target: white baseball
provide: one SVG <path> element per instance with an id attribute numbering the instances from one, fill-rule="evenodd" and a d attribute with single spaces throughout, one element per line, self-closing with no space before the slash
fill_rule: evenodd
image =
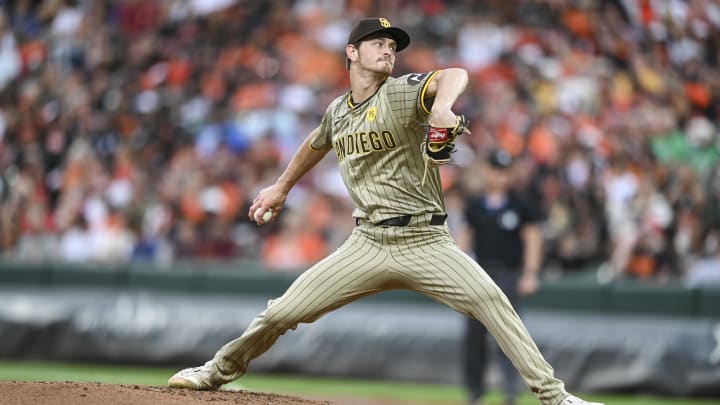
<path id="1" fill-rule="evenodd" d="M 271 219 L 272 215 L 273 214 L 272 209 L 268 209 L 263 215 L 262 218 L 263 222 L 267 222 Z"/>
<path id="2" fill-rule="evenodd" d="M 267 222 L 271 219 L 272 215 L 272 209 L 269 209 L 263 213 L 262 217 L 262 221 L 263 223 Z M 259 222 L 260 218 L 260 210 L 257 210 L 254 215 L 256 222 Z"/>

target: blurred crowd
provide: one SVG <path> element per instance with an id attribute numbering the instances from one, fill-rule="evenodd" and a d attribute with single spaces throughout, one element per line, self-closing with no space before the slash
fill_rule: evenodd
<path id="1" fill-rule="evenodd" d="M 470 118 L 472 135 L 462 139 L 454 164 L 442 167 L 452 226 L 460 225 L 464 197 L 482 187 L 482 155 L 500 147 L 516 156 L 516 186 L 530 193 L 545 212 L 546 266 L 569 270 L 598 263 L 609 278 L 622 273 L 655 280 L 680 277 L 700 285 L 720 270 L 720 178 L 718 129 L 720 108 L 720 3 L 713 0 L 508 1 L 304 0 L 251 1 L 247 0 L 0 0 L 0 245 L 4 258 L 29 262 L 62 261 L 110 263 L 139 260 L 164 265 L 188 258 L 257 259 L 273 270 L 302 270 L 333 250 L 352 230 L 351 207 L 331 154 L 299 182 L 277 222 L 260 228 L 247 219 L 247 208 L 258 190 L 274 181 L 307 134 L 318 124 L 328 102 L 349 89 L 343 56 L 348 33 L 355 19 L 380 15 L 411 32 L 412 45 L 398 56 L 394 75 L 454 66 L 467 68 L 472 81 L 455 109 Z"/>

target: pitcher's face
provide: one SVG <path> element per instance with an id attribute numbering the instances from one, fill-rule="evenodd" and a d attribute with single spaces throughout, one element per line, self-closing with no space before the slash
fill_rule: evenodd
<path id="1" fill-rule="evenodd" d="M 361 69 L 377 73 L 381 73 L 389 76 L 394 66 L 396 51 L 396 44 L 393 39 L 385 36 L 379 36 L 361 41 L 355 48 L 357 57 L 356 61 Z"/>

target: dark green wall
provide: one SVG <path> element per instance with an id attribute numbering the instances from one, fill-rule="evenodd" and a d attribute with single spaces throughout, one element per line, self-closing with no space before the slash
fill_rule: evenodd
<path id="1" fill-rule="evenodd" d="M 30 265 L 0 262 L 0 286 L 42 286 L 50 288 L 77 287 L 92 287 L 116 289 L 137 289 L 210 294 L 256 295 L 271 298 L 281 295 L 297 275 L 265 272 L 258 263 L 249 262 L 214 264 L 202 263 L 177 265 L 167 269 L 136 265 L 96 266 L 60 264 Z M 646 314 L 697 317 L 720 317 L 720 288 L 689 289 L 677 284 L 658 286 L 629 281 L 617 282 L 600 286 L 589 277 L 582 278 L 574 277 L 544 283 L 541 289 L 523 304 L 528 308 L 542 308 L 567 311 L 583 311 L 625 314 Z M 424 303 L 431 303 L 430 299 L 414 292 L 392 291 L 375 296 L 368 299 Z"/>

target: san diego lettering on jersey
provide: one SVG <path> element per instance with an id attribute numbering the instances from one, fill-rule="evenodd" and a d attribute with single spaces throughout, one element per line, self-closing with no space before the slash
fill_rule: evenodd
<path id="1" fill-rule="evenodd" d="M 397 142 L 393 133 L 388 130 L 380 130 L 382 131 L 356 132 L 338 137 L 334 143 L 334 147 L 339 161 L 343 161 L 347 156 L 354 155 L 363 155 L 381 151 L 395 149 L 397 146 Z"/>

